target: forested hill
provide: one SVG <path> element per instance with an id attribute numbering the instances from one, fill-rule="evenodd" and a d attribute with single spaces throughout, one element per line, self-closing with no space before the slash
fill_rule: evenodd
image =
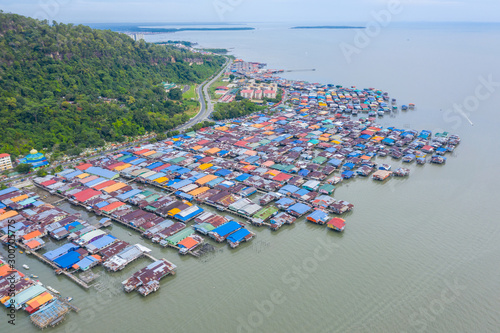
<path id="1" fill-rule="evenodd" d="M 134 136 L 149 131 L 162 132 L 170 129 L 187 118 L 182 113 L 186 108 L 182 103 L 169 100 L 161 83 L 167 81 L 179 84 L 201 82 L 220 69 L 225 59 L 218 56 L 204 56 L 169 47 L 134 41 L 128 36 L 107 30 L 94 30 L 86 26 L 52 23 L 0 12 L 0 127 L 2 131 L 0 138 L 0 153 L 25 154 L 33 147 L 39 150 L 67 151 L 74 147 L 84 148 L 102 145 L 106 141 L 123 141 L 125 136 Z M 202 58 L 203 65 L 191 64 L 193 58 Z"/>

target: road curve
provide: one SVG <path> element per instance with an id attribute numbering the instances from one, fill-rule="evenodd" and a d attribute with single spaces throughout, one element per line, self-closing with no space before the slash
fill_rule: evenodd
<path id="1" fill-rule="evenodd" d="M 213 111 L 214 104 L 211 100 L 208 90 L 209 87 L 223 75 L 232 63 L 231 59 L 227 58 L 226 62 L 224 66 L 218 74 L 214 77 L 205 81 L 197 87 L 197 93 L 199 98 L 200 104 L 200 111 L 194 117 L 184 124 L 178 127 L 177 130 L 182 131 L 186 129 L 191 127 L 196 124 L 207 119 Z M 206 98 L 207 103 L 204 102 Z"/>

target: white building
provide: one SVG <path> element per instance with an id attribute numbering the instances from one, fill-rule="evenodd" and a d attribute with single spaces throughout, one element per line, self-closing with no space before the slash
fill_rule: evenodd
<path id="1" fill-rule="evenodd" d="M 11 169 L 13 168 L 10 155 L 5 153 L 1 154 L 0 155 L 0 171 Z"/>

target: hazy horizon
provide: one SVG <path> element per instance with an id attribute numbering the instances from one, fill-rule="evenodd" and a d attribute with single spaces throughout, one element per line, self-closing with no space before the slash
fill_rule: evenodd
<path id="1" fill-rule="evenodd" d="M 406 22 L 413 23 L 420 22 L 447 23 L 451 22 L 500 23 L 500 2 L 496 0 L 480 0 L 476 1 L 454 0 L 360 0 L 356 1 L 340 0 L 335 1 L 321 0 L 310 2 L 299 0 L 192 0 L 188 2 L 152 0 L 147 1 L 127 0 L 123 1 L 113 0 L 43 0 L 3 0 L 0 7 L 5 12 L 14 13 L 37 18 L 69 23 L 157 23 L 188 24 L 201 23 L 210 24 L 247 23 L 278 23 L 301 24 L 305 23 L 326 24 L 360 24 L 372 21 L 375 13 L 392 10 L 391 22 Z"/>

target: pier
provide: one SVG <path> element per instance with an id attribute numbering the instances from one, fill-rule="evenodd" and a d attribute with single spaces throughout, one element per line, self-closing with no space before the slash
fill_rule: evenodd
<path id="1" fill-rule="evenodd" d="M 34 251 L 32 251 L 23 244 L 21 242 L 17 242 L 17 245 L 25 251 L 25 252 L 30 251 L 31 254 L 38 258 L 39 260 L 55 269 L 55 270 L 59 270 L 60 269 L 57 265 L 40 254 Z M 90 286 L 89 285 L 77 277 L 70 273 L 66 271 L 62 270 L 62 273 L 82 287 L 89 290 Z"/>

